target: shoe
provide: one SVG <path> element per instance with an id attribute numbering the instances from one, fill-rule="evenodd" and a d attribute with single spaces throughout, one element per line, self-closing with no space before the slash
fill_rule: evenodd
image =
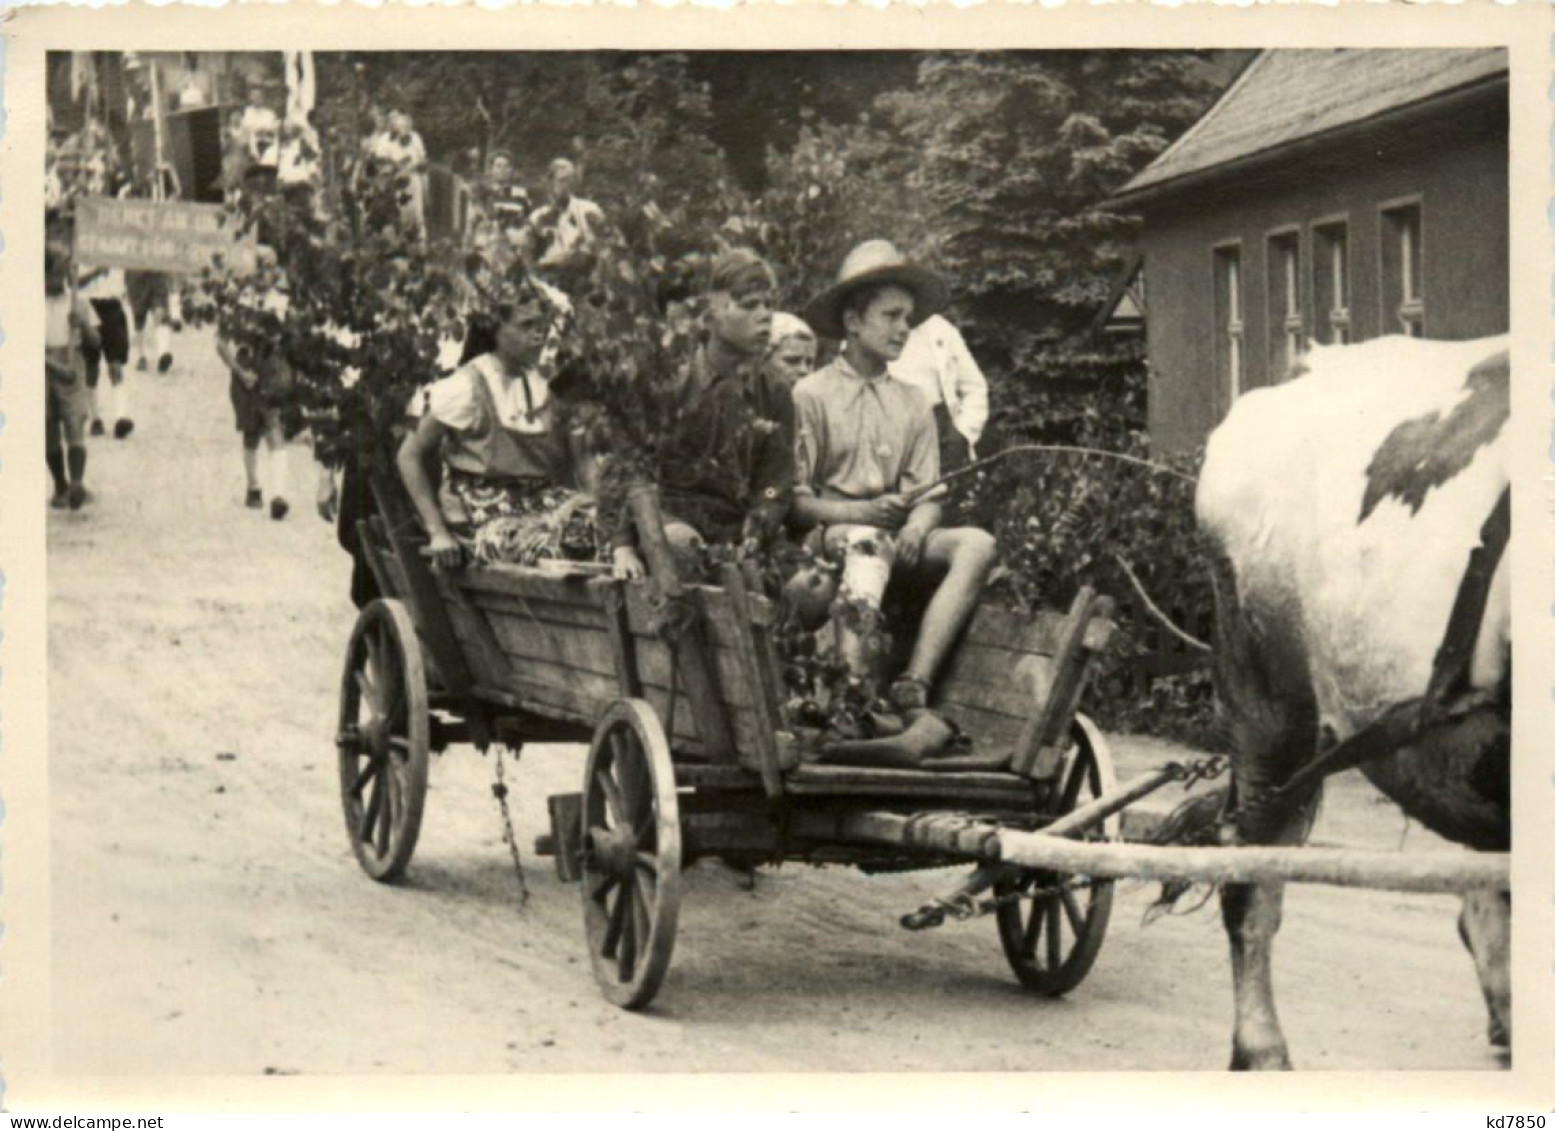
<path id="1" fill-rule="evenodd" d="M 247 491 L 245 498 L 245 506 L 250 509 L 260 509 L 263 505 L 263 499 L 261 490 L 257 488 L 252 488 Z"/>
<path id="2" fill-rule="evenodd" d="M 68 507 L 72 510 L 78 510 L 93 497 L 80 481 L 70 485 L 67 496 Z"/>
<path id="3" fill-rule="evenodd" d="M 93 419 L 90 429 L 90 435 L 95 436 L 103 436 L 105 433 L 105 428 L 101 419 Z"/>
<path id="4" fill-rule="evenodd" d="M 284 519 L 289 510 L 289 505 L 285 499 L 280 497 L 272 498 L 270 506 L 270 515 L 273 520 L 278 521 Z"/>
<path id="5" fill-rule="evenodd" d="M 134 427 L 133 421 L 127 418 L 121 418 L 115 422 L 114 431 L 114 437 L 117 439 L 123 439 L 129 436 Z"/>
<path id="6" fill-rule="evenodd" d="M 169 371 L 173 364 L 173 356 L 169 353 L 163 353 L 158 360 L 157 369 L 159 373 L 165 373 Z"/>
<path id="7" fill-rule="evenodd" d="M 924 681 L 910 676 L 905 676 L 896 680 L 890 688 L 889 697 L 892 704 L 900 711 L 922 710 L 927 706 L 928 686 Z"/>
<path id="8" fill-rule="evenodd" d="M 139 372 L 146 372 L 148 368 L 148 362 L 146 357 L 142 356 L 137 360 L 135 368 Z"/>
<path id="9" fill-rule="evenodd" d="M 55 509 L 63 509 L 68 505 L 69 495 L 69 491 L 68 487 L 60 487 L 55 490 L 50 502 L 50 506 Z"/>

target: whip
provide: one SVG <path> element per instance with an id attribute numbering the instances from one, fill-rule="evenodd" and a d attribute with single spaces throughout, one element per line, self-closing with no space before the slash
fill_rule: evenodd
<path id="1" fill-rule="evenodd" d="M 949 484 L 1013 455 L 1033 453 L 1066 454 L 1103 457 L 1131 464 L 1161 474 L 1171 476 L 1191 484 L 1196 482 L 1196 478 L 1162 464 L 1122 453 L 1080 446 L 1043 444 L 1024 444 L 1007 448 L 943 475 L 934 482 L 909 493 L 907 497 L 910 502 L 916 502 L 937 492 Z"/>

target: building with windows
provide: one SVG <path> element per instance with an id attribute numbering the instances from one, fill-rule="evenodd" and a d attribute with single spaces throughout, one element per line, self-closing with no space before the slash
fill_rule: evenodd
<path id="1" fill-rule="evenodd" d="M 1163 451 L 1200 445 L 1242 391 L 1282 380 L 1311 343 L 1346 343 L 1393 333 L 1462 340 L 1505 332 L 1509 325 L 1507 55 L 1502 49 L 1269 50 L 1258 54 L 1204 117 L 1123 188 L 1109 207 L 1143 217 L 1140 251 L 1151 290 L 1145 329 L 1151 366 L 1150 423 L 1152 438 Z"/>

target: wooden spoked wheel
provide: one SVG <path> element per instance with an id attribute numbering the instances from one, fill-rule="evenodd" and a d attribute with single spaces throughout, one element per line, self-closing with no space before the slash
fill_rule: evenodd
<path id="1" fill-rule="evenodd" d="M 1104 938 L 1113 902 L 1114 881 L 1043 870 L 1024 870 L 995 885 L 994 896 L 1006 898 L 996 908 L 997 926 L 1005 954 L 1019 981 L 1030 990 L 1058 997 L 1077 986 L 1091 970 Z M 1077 715 L 1071 729 L 1071 747 L 1058 777 L 1055 816 L 1063 816 L 1117 787 L 1113 764 L 1101 732 L 1087 718 Z M 1120 818 L 1115 814 L 1082 839 L 1108 840 L 1117 838 Z"/>
<path id="2" fill-rule="evenodd" d="M 412 856 L 420 830 L 427 785 L 429 734 L 427 687 L 421 647 L 406 607 L 395 599 L 379 599 L 366 606 L 359 615 L 348 647 L 342 683 L 337 743 L 342 805 L 351 847 L 362 868 L 375 879 L 388 882 L 401 875 Z"/>
<path id="3" fill-rule="evenodd" d="M 679 903 L 681 844 L 676 786 L 668 741 L 654 709 L 642 699 L 623 699 L 611 705 L 595 729 L 582 792 L 584 917 L 586 938 L 595 976 L 606 999 L 626 1009 L 639 1009 L 651 1002 L 668 968 L 675 939 Z"/>

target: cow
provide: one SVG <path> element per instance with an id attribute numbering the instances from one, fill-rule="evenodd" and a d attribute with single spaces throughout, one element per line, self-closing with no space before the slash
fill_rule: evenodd
<path id="1" fill-rule="evenodd" d="M 1509 354 L 1505 337 L 1461 343 L 1388 336 L 1357 345 L 1312 349 L 1291 381 L 1242 395 L 1209 440 L 1194 507 L 1209 553 L 1216 605 L 1215 683 L 1233 744 L 1230 811 L 1238 844 L 1300 844 L 1311 827 L 1323 772 L 1354 764 L 1407 814 L 1440 835 L 1480 851 L 1508 851 L 1510 843 L 1510 555 L 1502 552 L 1509 532 Z M 1290 1068 L 1271 986 L 1271 950 L 1281 917 L 1283 884 L 1228 884 L 1221 890 L 1221 909 L 1230 947 L 1235 1005 L 1232 1069 Z M 1507 955 L 1510 894 L 1487 892 L 1467 895 L 1458 927 L 1480 974 L 1493 1044 L 1509 1045 L 1511 1016 Z"/>

